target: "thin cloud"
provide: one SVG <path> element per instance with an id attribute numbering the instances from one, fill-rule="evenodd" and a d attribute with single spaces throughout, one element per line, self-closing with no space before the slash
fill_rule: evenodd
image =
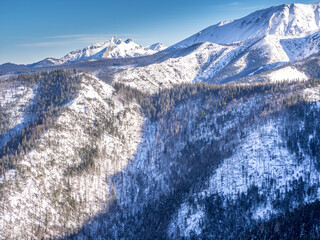
<path id="1" fill-rule="evenodd" d="M 128 37 L 132 38 L 138 35 L 130 34 L 77 34 L 73 35 L 60 35 L 43 37 L 43 41 L 19 44 L 18 46 L 23 47 L 48 47 L 65 45 L 78 44 L 87 44 L 89 45 L 101 42 L 105 42 L 113 36 L 117 36 L 122 38 L 126 38 Z"/>
<path id="2" fill-rule="evenodd" d="M 92 36 L 92 34 L 75 34 L 73 35 L 62 35 L 48 36 L 43 38 L 46 39 L 66 39 L 75 38 L 79 38 L 83 37 Z"/>
<path id="3" fill-rule="evenodd" d="M 267 7 L 263 5 L 254 5 L 252 6 L 244 6 L 239 8 L 239 10 L 252 11 L 259 10 Z"/>
<path id="4" fill-rule="evenodd" d="M 261 9 L 265 8 L 266 6 L 259 4 L 261 5 L 247 5 L 243 3 L 236 1 L 234 2 L 232 2 L 225 5 L 221 5 L 221 6 L 226 7 L 226 6 L 236 8 L 239 10 L 246 11 L 250 11 L 254 10 Z"/>
<path id="5" fill-rule="evenodd" d="M 248 5 L 244 3 L 236 1 L 234 2 L 232 2 L 224 4 L 218 5 L 219 7 L 224 8 L 229 7 L 231 9 L 237 9 L 239 11 L 247 11 L 245 12 L 253 11 L 265 8 L 269 7 L 268 6 L 260 4 L 254 5 Z"/>
<path id="6" fill-rule="evenodd" d="M 227 5 L 232 6 L 238 6 L 242 4 L 239 2 L 232 2 Z"/>
<path id="7" fill-rule="evenodd" d="M 74 38 L 78 38 L 95 37 L 109 37 L 116 36 L 120 37 L 129 36 L 137 36 L 137 34 L 125 33 L 115 33 L 111 34 L 76 34 L 66 35 L 62 35 L 48 36 L 44 38 L 49 39 L 64 39 L 69 38 L 67 39 Z"/>
<path id="8" fill-rule="evenodd" d="M 70 43 L 71 42 L 65 41 L 49 41 L 45 42 L 40 42 L 28 43 L 20 44 L 17 46 L 24 47 L 46 47 L 51 46 L 66 45 Z"/>

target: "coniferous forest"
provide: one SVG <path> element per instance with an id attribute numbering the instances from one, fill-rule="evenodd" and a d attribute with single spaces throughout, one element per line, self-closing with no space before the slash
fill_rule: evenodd
<path id="1" fill-rule="evenodd" d="M 320 239 L 320 3 L 293 3 L 274 6 L 263 3 L 266 8 L 260 10 L 249 1 L 234 2 L 168 1 L 157 2 L 131 1 L 63 1 L 42 1 L 40 5 L 35 1 L 0 1 L 1 14 L 0 59 L 0 239 L 13 240 L 35 239 L 112 240 L 183 239 L 264 240 Z M 191 30 L 227 15 L 240 16 L 251 9 L 258 11 L 237 19 L 216 23 L 183 39 Z M 110 35 L 112 30 L 127 39 Z M 148 42 L 156 38 L 164 43 Z M 30 61 L 34 63 L 17 64 Z M 100 43 L 91 43 L 103 39 Z"/>

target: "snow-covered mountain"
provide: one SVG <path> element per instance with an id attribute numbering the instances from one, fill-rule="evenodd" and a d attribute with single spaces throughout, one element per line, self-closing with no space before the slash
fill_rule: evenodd
<path id="1" fill-rule="evenodd" d="M 306 58 L 320 51 L 320 46 L 319 15 L 320 3 L 315 4 L 294 4 L 277 6 L 255 12 L 241 19 L 220 23 L 210 27 L 166 49 L 168 57 L 149 65 L 125 70 L 114 75 L 115 81 L 123 81 L 130 85 L 140 89 L 155 90 L 159 87 L 168 87 L 180 83 L 208 82 L 221 84 L 236 81 L 248 77 L 254 82 L 254 76 Z M 286 79 L 306 79 L 308 74 L 302 72 L 297 75 L 295 71 L 286 71 Z M 282 78 L 282 74 L 269 75 L 271 81 L 276 81 Z"/>
<path id="2" fill-rule="evenodd" d="M 248 77 L 253 81 L 255 76 L 261 73 L 270 71 L 289 64 L 306 58 L 319 51 L 320 45 L 317 32 L 313 35 L 301 38 L 287 39 L 282 39 L 276 36 L 265 36 L 261 38 L 254 38 L 241 42 L 230 44 L 219 44 L 208 42 L 196 44 L 186 48 L 179 49 L 172 51 L 170 56 L 160 61 L 145 66 L 129 68 L 123 71 L 114 74 L 113 79 L 127 84 L 140 90 L 155 91 L 159 88 L 169 88 L 176 84 L 184 83 L 207 82 L 221 84 L 236 81 Z M 302 73 L 298 76 L 293 72 L 285 77 L 285 79 L 305 79 L 308 74 Z M 281 75 L 277 75 L 272 81 L 280 80 Z"/>
<path id="3" fill-rule="evenodd" d="M 108 41 L 95 44 L 87 47 L 83 49 L 79 49 L 71 52 L 59 59 L 51 58 L 47 58 L 31 65 L 31 67 L 45 67 L 59 65 L 67 63 L 73 63 L 77 62 L 81 60 L 87 60 L 94 59 L 92 60 L 103 59 L 110 59 L 129 58 L 150 55 L 154 54 L 167 48 L 166 46 L 160 43 L 156 43 L 149 46 L 144 47 L 136 43 L 131 39 L 123 40 L 117 37 L 111 37 Z"/>
<path id="4" fill-rule="evenodd" d="M 29 67 L 38 73 L 0 78 L 0 239 L 255 239 L 320 239 L 320 79 L 311 79 L 320 77 L 320 54 L 319 5 L 290 4 L 258 11 L 244 18 L 215 25 L 167 49 L 160 43 L 142 47 L 129 40 L 124 41 L 115 37 L 106 42 L 72 52 L 60 59 L 48 58 Z M 97 78 L 104 68 L 113 68 L 110 82 Z M 87 73 L 76 70 L 51 70 L 55 68 L 76 68 L 81 65 Z M 6 64 L 6 68 L 15 70 L 16 65 Z M 130 57 L 156 54 L 135 59 Z M 285 221 L 290 221 L 290 226 L 283 226 Z"/>
<path id="5" fill-rule="evenodd" d="M 107 71 L 104 65 L 91 65 L 90 70 L 82 66 L 82 70 L 90 71 L 98 76 L 116 72 L 113 77 L 117 82 L 119 78 L 133 86 L 152 90 L 161 87 L 168 87 L 178 83 L 187 82 L 197 82 L 226 83 L 236 81 L 248 77 L 253 81 L 254 76 L 306 58 L 320 50 L 319 12 L 320 3 L 314 4 L 298 4 L 282 5 L 257 11 L 243 18 L 232 21 L 228 21 L 211 26 L 188 38 L 166 49 L 162 44 L 154 44 L 147 47 L 140 46 L 129 39 L 124 41 L 115 37 L 106 42 L 93 45 L 83 49 L 74 51 L 59 59 L 48 58 L 30 66 L 34 68 L 38 68 L 59 66 L 64 63 L 75 64 L 82 60 L 101 59 L 124 59 L 122 62 L 110 63 L 117 67 Z M 161 51 L 162 57 L 147 60 L 142 64 L 129 64 L 124 61 L 126 57 L 143 56 L 153 54 Z M 286 79 L 299 78 L 307 74 L 302 72 L 298 77 L 289 77 Z M 278 80 L 278 73 L 272 81 Z"/>
<path id="6" fill-rule="evenodd" d="M 288 5 L 286 4 L 261 10 L 255 12 L 243 18 L 236 20 L 223 22 L 209 27 L 174 45 L 169 48 L 183 48 L 201 42 L 206 42 L 206 41 L 223 44 L 242 41 L 254 38 L 261 37 L 268 35 L 276 36 L 285 38 L 288 37 L 301 37 L 306 36 L 320 29 L 320 3 L 314 4 L 292 4 Z"/>
<path id="7" fill-rule="evenodd" d="M 59 59 L 51 58 L 47 58 L 45 59 L 40 61 L 29 65 L 30 67 L 37 68 L 52 66 L 54 66 L 59 65 L 64 63 L 64 61 Z"/>
<path id="8" fill-rule="evenodd" d="M 73 51 L 68 54 L 60 59 L 58 60 L 64 62 L 72 62 L 80 60 L 89 59 L 117 58 L 137 57 L 139 56 L 150 55 L 164 49 L 164 45 L 160 44 L 155 44 L 148 47 L 143 47 L 136 43 L 132 41 L 132 39 L 123 40 L 117 37 L 111 37 L 108 41 L 89 46 L 83 49 Z"/>
<path id="9" fill-rule="evenodd" d="M 147 49 L 149 49 L 157 52 L 165 50 L 167 47 L 161 43 L 157 43 L 153 44 L 149 46 L 147 46 Z"/>

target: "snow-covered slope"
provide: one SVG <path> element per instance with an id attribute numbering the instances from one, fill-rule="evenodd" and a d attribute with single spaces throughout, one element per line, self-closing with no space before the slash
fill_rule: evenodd
<path id="1" fill-rule="evenodd" d="M 113 200 L 112 189 L 112 183 L 109 178 L 127 166 L 129 160 L 136 152 L 141 133 L 143 120 L 138 106 L 133 102 L 127 102 L 114 95 L 114 88 L 97 79 L 83 73 L 80 84 L 80 89 L 76 97 L 62 108 L 62 112 L 56 122 L 37 140 L 36 147 L 21 155 L 21 159 L 15 169 L 10 170 L 0 176 L 0 239 L 41 239 L 62 236 L 75 230 L 91 217 L 106 209 Z M 22 96 L 27 100 L 29 96 Z"/>
<path id="2" fill-rule="evenodd" d="M 30 66 L 36 68 L 46 67 L 50 66 L 54 66 L 59 65 L 64 63 L 64 60 L 60 59 L 51 58 L 47 58 L 45 59 L 40 61 L 32 64 L 28 66 Z"/>
<path id="3" fill-rule="evenodd" d="M 299 4 L 283 5 L 258 11 L 238 20 L 221 23 L 208 28 L 189 38 L 168 48 L 166 51 L 171 52 L 170 56 L 162 61 L 150 64 L 146 66 L 128 69 L 114 75 L 115 81 L 121 81 L 133 87 L 153 92 L 159 88 L 167 88 L 179 83 L 186 82 L 190 83 L 199 82 L 223 83 L 234 82 L 248 77 L 251 82 L 260 81 L 275 81 L 299 79 L 303 80 L 308 78 L 310 74 L 294 67 L 285 68 L 269 74 L 270 71 L 294 62 L 299 61 L 319 52 L 320 48 L 319 13 L 320 3 L 315 4 Z"/>
<path id="4" fill-rule="evenodd" d="M 220 194 L 225 197 L 229 197 L 236 200 L 240 195 L 248 192 L 252 186 L 256 186 L 261 196 L 265 196 L 263 203 L 259 206 L 254 206 L 249 210 L 252 214 L 252 218 L 258 220 L 263 220 L 268 219 L 274 214 L 278 214 L 279 210 L 273 205 L 277 200 L 277 196 L 284 195 L 290 191 L 294 191 L 293 183 L 300 181 L 307 181 L 309 186 L 318 186 L 313 196 L 305 196 L 301 203 L 308 203 L 320 198 L 319 182 L 320 172 L 316 170 L 313 161 L 305 155 L 303 160 L 299 162 L 296 155 L 292 154 L 284 147 L 285 143 L 279 133 L 277 125 L 282 122 L 271 121 L 257 129 L 253 129 L 245 139 L 243 139 L 233 155 L 224 162 L 213 174 L 209 180 L 208 187 L 194 196 L 194 204 L 190 205 L 190 198 L 182 203 L 176 214 L 173 217 L 168 228 L 168 234 L 176 237 L 177 227 L 181 236 L 189 238 L 192 232 L 199 236 L 204 229 L 203 224 L 206 218 L 205 206 L 201 200 L 214 194 Z M 272 183 L 270 186 L 270 179 Z"/>
<path id="5" fill-rule="evenodd" d="M 298 195 L 297 189 L 299 184 L 313 186 L 314 191 L 303 196 L 293 198 L 303 204 L 308 203 L 320 198 L 320 190 L 319 186 L 320 173 L 315 162 L 313 157 L 308 156 L 298 142 L 300 154 L 293 153 L 288 150 L 288 142 L 286 138 L 283 138 L 283 132 L 286 132 L 286 120 L 276 117 L 262 123 L 258 124 L 258 127 L 251 127 L 248 134 L 243 138 L 230 157 L 225 160 L 212 174 L 208 181 L 208 183 L 204 189 L 194 194 L 193 199 L 188 198 L 183 201 L 173 217 L 168 227 L 168 234 L 176 238 L 182 236 L 188 238 L 193 234 L 199 236 L 207 225 L 202 223 L 206 221 L 206 201 L 205 199 L 216 194 L 235 200 L 239 200 L 241 195 L 250 192 L 255 186 L 259 197 L 263 196 L 263 200 L 259 206 L 250 206 L 251 217 L 259 221 L 269 219 L 272 215 L 281 213 L 281 211 L 276 203 L 283 200 L 285 204 L 290 205 L 291 197 L 285 197 L 286 194 Z M 319 112 L 320 102 L 320 90 L 319 86 L 304 89 L 302 93 L 307 101 L 313 103 L 309 109 L 311 115 Z M 303 123 L 297 119 L 297 128 L 304 129 L 307 123 Z M 314 132 L 305 138 L 309 141 L 316 137 Z M 298 202 L 293 202 L 293 208 L 297 206 Z"/>
<path id="6" fill-rule="evenodd" d="M 152 64 L 142 67 L 130 68 L 124 71 L 114 74 L 114 80 L 118 82 L 124 83 L 132 87 L 142 90 L 142 91 L 155 92 L 160 88 L 166 88 L 171 87 L 175 84 L 188 83 L 193 82 L 200 72 L 202 73 L 206 70 L 205 66 L 210 67 L 210 65 L 216 64 L 221 66 L 221 68 L 230 61 L 230 58 L 226 55 L 232 51 L 238 49 L 238 46 L 225 46 L 212 43 L 203 43 L 177 52 L 171 57 L 161 62 Z"/>
<path id="7" fill-rule="evenodd" d="M 251 38 L 262 37 L 266 35 L 272 35 L 282 37 L 302 37 L 319 30 L 320 22 L 320 10 L 319 12 L 320 3 L 314 4 L 298 4 L 282 5 L 257 11 L 243 18 L 232 21 L 225 21 L 207 28 L 184 40 L 170 47 L 170 49 L 183 48 L 200 42 L 204 42 L 208 41 L 218 43 L 229 43 L 247 40 Z"/>
<path id="8" fill-rule="evenodd" d="M 288 56 L 291 62 L 304 59 L 305 58 L 320 51 L 320 33 L 318 30 L 318 32 L 302 38 L 281 39 L 280 42 L 284 50 Z"/>
<path id="9" fill-rule="evenodd" d="M 160 43 L 156 43 L 149 46 L 144 47 L 132 41 L 132 39 L 123 40 L 117 37 L 111 37 L 108 41 L 95 44 L 87 47 L 83 49 L 76 50 L 69 53 L 63 57 L 58 59 L 52 58 L 47 58 L 38 62 L 28 65 L 31 67 L 37 68 L 55 66 L 67 63 L 73 63 L 77 62 L 81 60 L 87 60 L 91 59 L 95 60 L 100 59 L 108 59 L 129 58 L 150 55 L 154 54 L 167 48 L 166 46 Z"/>
<path id="10" fill-rule="evenodd" d="M 71 52 L 59 60 L 65 62 L 70 62 L 87 59 L 115 58 L 121 58 L 134 57 L 148 55 L 156 53 L 156 52 L 164 49 L 164 46 L 159 44 L 153 45 L 149 47 L 143 47 L 137 44 L 130 39 L 125 40 L 125 41 L 121 39 L 113 36 L 110 40 L 105 42 L 96 44 L 80 50 L 76 50 Z"/>
<path id="11" fill-rule="evenodd" d="M 240 83 L 266 82 L 285 81 L 290 80 L 288 81 L 297 80 L 304 80 L 316 78 L 320 78 L 320 61 L 319 54 L 317 53 L 298 61 L 291 63 L 284 64 L 283 66 L 279 65 L 274 67 L 274 69 L 266 67 L 262 67 L 256 71 L 243 78 L 239 79 Z"/>
<path id="12" fill-rule="evenodd" d="M 263 82 L 270 82 L 289 81 L 294 81 L 298 80 L 303 81 L 308 79 L 311 78 L 310 76 L 303 71 L 299 70 L 298 68 L 293 65 L 292 66 L 288 65 L 290 66 L 286 66 L 282 67 L 253 76 L 252 77 L 250 76 L 244 79 L 239 80 L 244 83 Z"/>
<path id="13" fill-rule="evenodd" d="M 318 32 L 313 35 L 301 38 L 287 39 L 282 39 L 277 36 L 265 36 L 261 38 L 254 38 L 242 42 L 230 44 L 219 44 L 207 42 L 193 45 L 193 46 L 173 51 L 171 56 L 162 61 L 153 63 L 146 66 L 130 68 L 114 74 L 114 80 L 121 82 L 144 91 L 149 91 L 153 92 L 160 88 L 171 88 L 174 84 L 185 83 L 208 82 L 221 84 L 239 80 L 248 77 L 250 78 L 250 82 L 266 80 L 271 81 L 289 80 L 298 79 L 303 80 L 308 78 L 308 74 L 303 72 L 303 70 L 292 70 L 296 67 L 291 67 L 283 69 L 271 74 L 264 78 L 261 77 L 261 73 L 268 73 L 272 70 L 287 64 L 307 57 L 318 51 L 320 47 L 318 39 L 319 34 Z M 255 78 L 256 74 L 260 77 Z"/>
<path id="14" fill-rule="evenodd" d="M 293 67 L 287 66 L 289 67 L 285 67 L 278 70 L 273 71 L 265 75 L 272 81 L 283 81 L 290 80 L 288 81 L 299 80 L 307 80 L 308 78 L 308 76 L 304 73 L 300 71 Z"/>
<path id="15" fill-rule="evenodd" d="M 26 112 L 26 108 L 31 105 L 35 94 L 36 88 L 32 88 L 18 83 L 19 82 L 8 83 L 2 80 L 0 90 L 0 119 L 1 123 L 0 138 L 0 148 L 2 148 L 11 138 L 16 136 L 18 132 L 19 132 L 25 127 L 34 119 L 33 115 Z"/>
<path id="16" fill-rule="evenodd" d="M 154 44 L 153 44 L 149 46 L 145 47 L 148 49 L 158 52 L 158 51 L 162 51 L 166 49 L 167 47 L 161 43 L 156 43 Z"/>
<path id="17" fill-rule="evenodd" d="M 300 82 L 279 92 L 272 90 L 265 92 L 262 87 L 251 92 L 250 87 L 244 87 L 246 94 L 231 99 L 218 107 L 220 99 L 227 99 L 236 91 L 227 91 L 233 87 L 226 87 L 212 93 L 203 91 L 179 103 L 167 113 L 154 120 L 145 122 L 142 140 L 132 161 L 124 171 L 113 178 L 117 194 L 117 204 L 103 215 L 97 217 L 88 225 L 84 226 L 75 239 L 108 238 L 116 238 L 120 236 L 130 239 L 143 239 L 160 235 L 167 239 L 193 239 L 214 239 L 220 237 L 224 239 L 236 239 L 236 236 L 230 236 L 239 230 L 254 225 L 257 220 L 266 222 L 271 215 L 282 213 L 287 209 L 293 209 L 300 204 L 312 202 L 320 198 L 319 170 L 316 159 L 310 153 L 309 145 L 313 138 L 318 140 L 316 126 L 310 119 L 319 114 L 319 86 L 304 88 Z M 300 109 L 308 109 L 305 116 L 296 116 L 297 111 L 290 111 L 283 104 L 289 99 L 294 99 L 298 92 L 307 96 L 306 101 L 311 101 L 310 105 L 304 105 Z M 197 88 L 206 88 L 205 84 L 197 87 L 187 89 L 176 87 L 174 91 L 163 92 L 155 102 L 163 102 L 164 109 L 169 107 L 161 96 L 173 96 L 175 91 L 179 98 L 183 98 L 185 93 L 192 92 Z M 308 131 L 306 145 L 302 146 L 304 142 L 297 141 L 299 130 Z M 291 149 L 297 144 L 298 153 Z M 204 231 L 213 235 L 204 236 Z"/>

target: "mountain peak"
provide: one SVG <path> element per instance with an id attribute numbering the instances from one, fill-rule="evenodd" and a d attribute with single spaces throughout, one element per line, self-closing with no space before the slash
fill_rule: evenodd
<path id="1" fill-rule="evenodd" d="M 254 38 L 259 38 L 269 34 L 286 38 L 295 37 L 302 37 L 320 30 L 320 3 L 310 4 L 295 4 L 285 4 L 268 8 L 254 12 L 242 18 L 235 20 L 221 22 L 215 25 L 209 27 L 178 43 L 169 48 L 173 49 L 187 47 L 199 42 L 212 42 L 220 44 L 226 44 L 243 41 Z"/>
<path id="2" fill-rule="evenodd" d="M 115 36 L 111 37 L 109 41 L 106 42 L 110 42 L 115 44 L 119 44 L 123 41 L 118 37 Z"/>
<path id="3" fill-rule="evenodd" d="M 99 43 L 86 47 L 86 48 L 73 51 L 68 54 L 60 59 L 59 60 L 59 64 L 69 62 L 73 62 L 81 60 L 92 59 L 120 58 L 135 57 L 153 54 L 164 49 L 166 47 L 163 45 L 158 43 L 158 46 L 151 45 L 154 47 L 143 47 L 136 43 L 130 38 L 123 40 L 119 37 L 113 36 L 109 40 L 105 42 Z"/>
<path id="4" fill-rule="evenodd" d="M 161 51 L 167 48 L 164 44 L 160 43 L 157 43 L 153 44 L 147 47 L 151 50 L 156 51 Z"/>

